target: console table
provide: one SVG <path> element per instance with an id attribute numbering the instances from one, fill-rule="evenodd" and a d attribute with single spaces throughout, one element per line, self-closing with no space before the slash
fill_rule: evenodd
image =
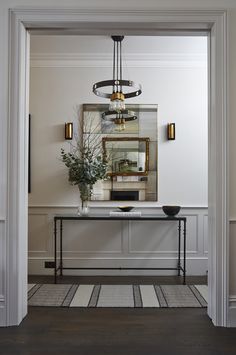
<path id="1" fill-rule="evenodd" d="M 63 274 L 63 270 L 73 270 L 77 269 L 90 270 L 107 270 L 105 269 L 114 270 L 177 270 L 179 277 L 182 271 L 183 280 L 183 284 L 185 284 L 186 278 L 186 217 L 181 216 L 171 217 L 153 215 L 131 216 L 123 216 L 95 215 L 84 216 L 72 215 L 68 215 L 65 214 L 61 215 L 55 215 L 54 218 L 54 283 L 57 283 L 58 270 L 61 277 Z M 106 221 L 128 220 L 149 221 L 156 221 L 177 222 L 178 230 L 178 259 L 176 268 L 137 268 L 139 267 L 129 268 L 116 267 L 112 268 L 98 267 L 63 267 L 63 221 L 69 221 L 71 220 L 81 221 L 84 220 L 91 221 L 95 220 Z M 59 229 L 59 265 L 57 265 L 57 256 L 58 252 L 57 248 L 58 240 L 57 242 L 58 237 L 57 233 L 58 221 L 60 226 Z M 183 239 L 183 256 L 181 261 L 181 236 Z"/>

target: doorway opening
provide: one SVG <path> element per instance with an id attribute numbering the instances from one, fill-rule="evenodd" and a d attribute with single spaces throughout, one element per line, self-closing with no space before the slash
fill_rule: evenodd
<path id="1" fill-rule="evenodd" d="M 118 175 L 115 182 L 117 187 L 111 194 L 111 201 L 107 201 L 100 191 L 104 189 L 101 185 L 106 183 L 100 182 L 95 187 L 90 207 L 91 213 L 107 214 L 120 204 L 119 200 L 128 200 L 132 195 L 132 204 L 144 214 L 164 215 L 161 206 L 177 204 L 181 206 L 181 215 L 187 217 L 187 280 L 189 284 L 205 284 L 208 267 L 207 246 L 208 186 L 208 40 L 208 36 L 173 36 L 125 36 L 123 47 L 124 67 L 124 77 L 142 83 L 143 93 L 139 97 L 129 101 L 131 105 L 155 105 L 159 108 L 155 123 L 157 127 L 157 143 L 150 153 L 149 173 L 140 183 L 135 176 Z M 59 214 L 76 213 L 79 200 L 78 188 L 70 186 L 66 170 L 60 158 L 60 148 L 70 151 L 72 144 L 65 141 L 64 132 L 65 122 L 73 122 L 75 134 L 79 135 L 78 107 L 95 103 L 105 105 L 105 100 L 94 96 L 92 89 L 93 82 L 109 78 L 112 73 L 112 42 L 109 35 L 86 36 L 40 35 L 32 31 L 31 38 L 30 110 L 31 118 L 31 174 L 32 188 L 29 197 L 29 272 L 31 283 L 53 282 L 54 245 L 53 238 L 53 216 Z M 82 234 L 78 229 L 78 225 L 74 223 L 64 224 L 63 257 L 64 267 L 89 267 L 94 266 L 95 270 L 84 271 L 66 270 L 60 282 L 80 283 L 82 279 L 75 276 L 87 276 L 87 282 L 102 276 L 115 276 L 108 281 L 115 283 L 121 276 L 123 282 L 182 284 L 182 278 L 176 277 L 177 271 L 155 271 L 149 269 L 176 267 L 178 252 L 177 224 L 149 222 L 122 224 L 118 223 L 82 222 Z M 147 138 L 154 142 L 151 115 L 136 120 L 141 127 L 138 136 Z M 127 127 L 123 133 L 112 131 L 109 137 L 135 137 L 135 127 Z M 170 142 L 165 135 L 168 123 L 174 121 L 176 126 L 176 139 Z M 150 200 L 152 186 L 147 184 L 147 179 L 153 179 L 158 194 L 157 201 Z M 127 271 L 108 270 L 115 267 L 134 269 Z M 140 192 L 144 195 L 144 201 L 138 201 Z M 107 136 L 107 131 L 101 134 L 103 138 Z M 158 179 L 153 178 L 156 169 Z M 137 191 L 141 184 L 142 192 Z M 98 268 L 109 268 L 102 271 Z M 106 277 L 101 277 L 105 283 Z"/>
<path id="2" fill-rule="evenodd" d="M 141 30 L 148 34 L 156 34 L 164 29 L 171 33 L 191 31 L 195 33 L 199 31 L 203 33 L 209 31 L 210 46 L 209 95 L 210 106 L 209 111 L 209 198 L 209 242 L 210 246 L 209 271 L 210 288 L 208 313 L 212 319 L 215 325 L 227 325 L 228 309 L 228 233 L 227 156 L 227 117 L 226 72 L 227 65 L 226 56 L 226 41 L 227 37 L 226 22 L 226 14 L 222 11 L 207 13 L 207 17 L 200 12 L 188 12 L 187 16 L 171 10 L 171 17 L 168 11 L 162 12 L 154 11 L 151 16 L 149 12 L 138 13 L 132 10 L 125 13 L 129 16 L 129 27 L 125 24 L 122 12 L 107 12 L 103 14 L 92 11 L 85 12 L 73 11 L 73 20 L 71 16 L 71 10 L 61 9 L 54 12 L 48 21 L 48 9 L 32 10 L 13 9 L 10 14 L 11 26 L 12 30 L 10 36 L 10 78 L 9 119 L 10 123 L 9 140 L 9 159 L 8 206 L 7 235 L 12 236 L 7 247 L 7 258 L 9 265 L 13 263 L 12 267 L 7 271 L 8 287 L 7 292 L 13 297 L 8 297 L 9 302 L 7 306 L 10 313 L 6 324 L 18 324 L 27 313 L 26 304 L 26 269 L 26 239 L 27 229 L 26 225 L 27 185 L 25 177 L 27 170 L 24 147 L 28 131 L 25 125 L 25 117 L 28 116 L 27 96 L 28 43 L 27 29 L 33 28 L 46 31 L 50 28 L 68 28 L 68 32 L 84 34 L 87 28 L 98 28 L 100 33 L 113 33 L 114 27 L 124 33 L 124 28 L 128 28 L 126 34 L 139 34 Z M 14 271 L 16 267 L 20 271 L 16 275 Z M 77 20 L 75 30 L 75 17 Z M 111 23 L 111 17 L 115 22 Z M 15 164 L 16 160 L 21 163 Z M 14 254 L 16 258 L 10 257 Z"/>

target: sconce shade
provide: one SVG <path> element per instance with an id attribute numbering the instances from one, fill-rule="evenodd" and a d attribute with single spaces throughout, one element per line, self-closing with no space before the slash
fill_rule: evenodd
<path id="1" fill-rule="evenodd" d="M 175 140 L 175 123 L 169 123 L 167 126 L 167 139 L 170 140 Z"/>
<path id="2" fill-rule="evenodd" d="M 67 122 L 69 123 L 65 123 L 65 140 L 72 140 L 73 138 L 73 123 L 71 122 Z"/>

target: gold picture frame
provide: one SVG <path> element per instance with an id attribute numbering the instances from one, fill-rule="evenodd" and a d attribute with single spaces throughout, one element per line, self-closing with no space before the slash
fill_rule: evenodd
<path id="1" fill-rule="evenodd" d="M 147 176 L 149 169 L 149 145 L 150 139 L 147 137 L 102 137 L 103 156 L 104 160 L 106 160 L 111 168 L 111 171 L 108 170 L 107 176 Z M 135 160 L 130 159 L 130 156 L 135 156 Z M 139 159 L 141 154 L 143 159 Z M 143 162 L 140 165 L 140 160 Z"/>

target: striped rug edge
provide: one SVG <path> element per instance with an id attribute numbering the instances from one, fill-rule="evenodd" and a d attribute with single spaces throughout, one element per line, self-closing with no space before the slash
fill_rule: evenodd
<path id="1" fill-rule="evenodd" d="M 128 286 L 132 286 L 133 299 L 133 303 L 131 305 L 119 306 L 109 306 L 103 305 L 102 308 L 194 308 L 203 308 L 207 307 L 207 302 L 204 297 L 201 293 L 199 289 L 196 288 L 197 285 L 159 285 L 155 284 L 143 285 L 130 285 Z M 73 284 L 69 285 L 69 289 L 62 302 L 58 307 L 63 307 L 90 308 L 99 308 L 98 303 L 102 286 L 108 286 L 106 285 L 97 285 L 91 284 L 87 285 L 79 284 Z M 185 286 L 179 289 L 184 290 L 190 289 L 193 299 L 197 301 L 197 305 L 193 302 L 194 305 L 183 305 L 184 301 L 182 300 L 181 305 L 178 305 L 178 301 L 175 306 L 169 304 L 165 291 L 165 286 L 173 287 L 173 290 L 177 286 Z M 78 290 L 81 286 L 85 286 L 87 294 L 83 297 L 88 300 L 83 302 L 77 301 L 73 306 L 73 301 Z M 45 285 L 51 285 L 49 284 L 36 284 L 30 288 L 28 292 L 28 301 Z M 45 307 L 49 305 L 41 303 L 39 306 Z M 150 299 L 151 304 L 148 304 L 148 299 Z M 128 285 L 120 285 L 121 287 Z M 155 294 L 156 300 L 155 302 L 154 294 Z M 109 285 L 112 286 L 118 286 L 116 285 Z M 202 286 L 207 286 L 205 285 L 199 285 Z"/>

